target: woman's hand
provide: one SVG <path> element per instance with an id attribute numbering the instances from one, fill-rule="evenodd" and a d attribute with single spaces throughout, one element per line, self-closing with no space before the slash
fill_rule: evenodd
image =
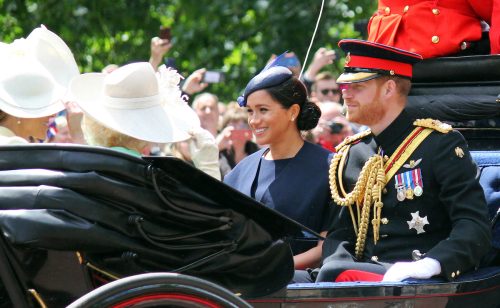
<path id="1" fill-rule="evenodd" d="M 191 158 L 195 166 L 206 173 L 219 180 L 221 179 L 221 175 L 219 165 L 219 151 L 215 142 L 215 140 L 212 134 L 206 130 L 200 127 L 198 127 L 190 132 L 192 138 L 189 143 L 190 149 Z"/>

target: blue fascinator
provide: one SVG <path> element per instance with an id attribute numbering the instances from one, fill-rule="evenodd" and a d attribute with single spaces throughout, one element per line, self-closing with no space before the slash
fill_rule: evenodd
<path id="1" fill-rule="evenodd" d="M 247 99 L 250 94 L 256 91 L 263 89 L 272 87 L 281 84 L 286 81 L 293 77 L 293 73 L 287 68 L 282 66 L 278 66 L 280 59 L 287 53 L 285 52 L 279 56 L 270 63 L 257 75 L 250 80 L 245 89 L 243 94 L 238 97 L 237 101 L 240 107 L 245 107 L 247 104 Z"/>

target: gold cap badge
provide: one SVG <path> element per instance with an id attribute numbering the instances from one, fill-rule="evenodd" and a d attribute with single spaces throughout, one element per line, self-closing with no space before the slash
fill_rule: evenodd
<path id="1" fill-rule="evenodd" d="M 455 153 L 459 158 L 463 158 L 464 154 L 464 152 L 462 148 L 458 147 L 455 148 Z"/>
<path id="2" fill-rule="evenodd" d="M 350 52 L 348 52 L 345 59 L 345 65 L 348 65 L 351 59 L 350 54 Z"/>

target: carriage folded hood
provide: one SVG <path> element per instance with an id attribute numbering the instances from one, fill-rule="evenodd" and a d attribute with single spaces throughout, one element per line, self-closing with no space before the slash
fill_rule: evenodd
<path id="1" fill-rule="evenodd" d="M 173 157 L 148 157 L 141 159 L 108 149 L 83 146 L 41 145 L 0 146 L 0 226 L 7 243 L 15 249 L 39 249 L 65 251 L 79 251 L 84 259 L 83 265 L 89 263 L 118 277 L 153 271 L 165 271 L 180 272 L 214 281 L 233 291 L 249 297 L 263 296 L 279 290 L 289 282 L 294 272 L 292 254 L 286 238 L 303 232 L 315 233 L 183 162 Z"/>

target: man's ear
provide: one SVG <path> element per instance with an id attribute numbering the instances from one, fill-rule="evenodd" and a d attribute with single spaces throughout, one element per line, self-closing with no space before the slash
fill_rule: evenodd
<path id="1" fill-rule="evenodd" d="M 394 80 L 390 79 L 385 83 L 384 95 L 392 96 L 397 95 L 397 91 L 398 91 L 396 82 Z"/>

